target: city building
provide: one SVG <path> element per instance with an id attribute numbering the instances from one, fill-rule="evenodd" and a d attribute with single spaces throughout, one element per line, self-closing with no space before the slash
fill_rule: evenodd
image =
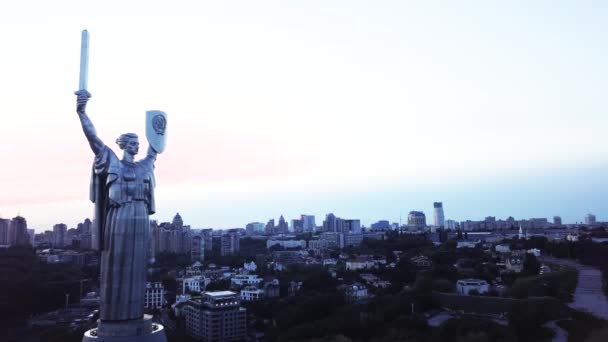
<path id="1" fill-rule="evenodd" d="M 210 253 L 212 251 L 213 243 L 213 233 L 212 229 L 201 229 L 200 234 L 203 238 L 203 243 L 205 251 Z"/>
<path id="2" fill-rule="evenodd" d="M 456 287 L 457 289 L 457 293 L 463 295 L 469 295 L 472 291 L 476 291 L 479 294 L 487 293 L 489 290 L 489 284 L 485 280 L 479 279 L 462 279 L 457 281 Z"/>
<path id="3" fill-rule="evenodd" d="M 239 274 L 231 278 L 231 283 L 232 285 L 240 287 L 245 286 L 258 286 L 262 281 L 262 277 L 261 279 L 258 275 L 252 274 Z"/>
<path id="4" fill-rule="evenodd" d="M 419 268 L 427 268 L 431 267 L 432 263 L 430 259 L 426 256 L 421 256 L 423 255 L 419 256 L 415 256 L 411 258 L 410 259 L 411 263 L 415 266 Z"/>
<path id="5" fill-rule="evenodd" d="M 366 286 L 359 283 L 355 283 L 351 285 L 341 285 L 337 287 L 338 291 L 342 293 L 346 301 L 350 303 L 362 301 L 368 299 L 368 291 Z"/>
<path id="6" fill-rule="evenodd" d="M 11 244 L 20 245 L 26 245 L 30 244 L 30 238 L 28 232 L 26 219 L 20 216 L 15 216 L 10 222 L 9 228 L 9 232 Z"/>
<path id="7" fill-rule="evenodd" d="M 433 207 L 434 207 L 433 218 L 433 225 L 439 227 L 441 227 L 445 225 L 444 218 L 444 213 L 443 209 L 442 202 L 434 202 Z"/>
<path id="8" fill-rule="evenodd" d="M 231 255 L 237 253 L 240 249 L 240 238 L 238 233 L 234 230 L 230 230 L 221 236 L 221 247 L 220 251 L 222 256 Z"/>
<path id="9" fill-rule="evenodd" d="M 242 300 L 245 301 L 254 301 L 263 299 L 265 296 L 265 291 L 254 286 L 245 286 L 245 287 L 241 289 L 240 294 Z"/>
<path id="10" fill-rule="evenodd" d="M 196 235 L 192 237 L 191 242 L 191 249 L 190 253 L 191 257 L 191 261 L 204 261 L 205 252 L 204 243 L 204 239 L 201 235 Z"/>
<path id="11" fill-rule="evenodd" d="M 426 226 L 426 217 L 424 213 L 420 211 L 411 211 L 408 215 L 408 227 L 411 229 L 418 229 L 416 230 L 424 229 Z"/>
<path id="12" fill-rule="evenodd" d="M 253 261 L 252 261 L 248 263 L 246 262 L 244 262 L 244 266 L 243 267 L 246 271 L 251 272 L 255 272 L 257 270 L 257 266 L 255 262 Z"/>
<path id="13" fill-rule="evenodd" d="M 511 272 L 519 273 L 523 270 L 523 266 L 524 256 L 521 254 L 517 253 L 515 254 L 511 254 L 506 260 L 505 265 L 507 270 Z"/>
<path id="14" fill-rule="evenodd" d="M 303 232 L 312 232 L 316 229 L 315 216 L 313 215 L 306 215 L 302 214 L 300 220 L 302 222 L 302 226 Z"/>
<path id="15" fill-rule="evenodd" d="M 0 245 L 10 245 L 9 240 L 9 232 L 10 220 L 6 219 L 0 218 Z"/>
<path id="16" fill-rule="evenodd" d="M 323 222 L 323 232 L 337 232 L 338 230 L 338 222 L 340 219 L 336 217 L 333 213 L 328 213 L 330 214 L 327 214 L 325 219 Z"/>
<path id="17" fill-rule="evenodd" d="M 164 287 L 161 282 L 147 282 L 144 299 L 144 307 L 147 309 L 161 309 L 165 302 Z"/>
<path id="18" fill-rule="evenodd" d="M 302 233 L 303 231 L 303 224 L 301 219 L 292 219 L 291 222 L 291 231 L 295 233 Z"/>
<path id="19" fill-rule="evenodd" d="M 457 222 L 454 220 L 447 220 L 445 226 L 446 229 L 455 230 L 458 228 L 458 222 Z"/>
<path id="20" fill-rule="evenodd" d="M 264 232 L 265 225 L 263 223 L 257 222 L 247 223 L 245 230 L 246 230 L 246 235 L 248 235 L 263 234 Z"/>
<path id="21" fill-rule="evenodd" d="M 553 224 L 556 226 L 561 226 L 562 224 L 562 218 L 559 216 L 554 216 L 553 219 Z"/>
<path id="22" fill-rule="evenodd" d="M 244 341 L 247 333 L 246 324 L 247 324 L 246 309 L 240 306 L 240 299 L 238 294 L 230 291 L 218 291 L 214 292 L 206 292 L 200 297 L 195 297 L 188 300 L 180 311 L 184 316 L 185 320 L 186 334 L 196 339 L 204 341 Z"/>
<path id="23" fill-rule="evenodd" d="M 198 275 L 182 279 L 182 293 L 195 292 L 201 292 L 205 290 L 207 285 L 211 283 L 211 279 L 203 275 Z"/>
<path id="24" fill-rule="evenodd" d="M 274 234 L 276 227 L 275 228 L 275 223 L 274 219 L 270 219 L 266 225 L 265 228 L 265 233 L 266 235 L 270 235 Z"/>
<path id="25" fill-rule="evenodd" d="M 374 223 L 371 226 L 372 231 L 373 230 L 380 230 L 378 231 L 390 230 L 391 228 L 389 221 L 385 220 L 381 220 Z"/>
<path id="26" fill-rule="evenodd" d="M 592 225 L 596 223 L 596 216 L 590 213 L 586 215 L 585 216 L 584 221 L 586 225 Z"/>
<path id="27" fill-rule="evenodd" d="M 279 219 L 279 222 L 277 227 L 277 231 L 273 233 L 283 234 L 287 234 L 289 232 L 289 228 L 287 223 L 283 216 L 281 215 Z"/>

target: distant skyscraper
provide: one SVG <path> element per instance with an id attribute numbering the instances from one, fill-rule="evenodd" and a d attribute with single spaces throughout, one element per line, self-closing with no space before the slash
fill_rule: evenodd
<path id="1" fill-rule="evenodd" d="M 596 223 L 596 216 L 590 213 L 585 216 L 585 224 L 587 225 L 591 225 Z"/>
<path id="2" fill-rule="evenodd" d="M 30 238 L 27 229 L 27 224 L 26 219 L 20 216 L 17 216 L 12 219 L 10 224 L 11 228 L 8 230 L 14 232 L 15 238 L 13 244 L 20 245 L 26 245 L 30 244 Z"/>
<path id="3" fill-rule="evenodd" d="M 183 227 L 183 220 L 180 214 L 178 213 L 177 212 L 173 219 L 172 224 L 173 228 L 176 229 L 180 229 L 180 231 Z"/>
<path id="4" fill-rule="evenodd" d="M 361 227 L 360 220 L 358 219 L 343 219 L 339 221 L 340 223 L 340 232 L 347 234 L 359 234 L 363 231 L 361 231 Z"/>
<path id="5" fill-rule="evenodd" d="M 553 219 L 553 224 L 557 226 L 561 226 L 562 224 L 562 220 L 560 216 L 554 216 Z"/>
<path id="6" fill-rule="evenodd" d="M 434 210 L 433 221 L 435 226 L 443 226 L 445 225 L 444 218 L 444 213 L 443 209 L 442 202 L 434 202 Z"/>
<path id="7" fill-rule="evenodd" d="M 240 247 L 239 234 L 236 230 L 229 230 L 228 233 L 223 234 L 220 241 L 221 241 L 220 252 L 222 256 L 230 255 L 234 254 L 239 251 Z"/>
<path id="8" fill-rule="evenodd" d="M 332 213 L 326 214 L 326 218 L 323 223 L 323 231 L 326 232 L 336 232 L 338 228 L 337 225 L 338 218 Z"/>
<path id="9" fill-rule="evenodd" d="M 302 227 L 304 232 L 310 232 L 314 231 L 316 227 L 315 220 L 315 216 L 313 215 L 301 215 Z"/>
<path id="10" fill-rule="evenodd" d="M 291 222 L 291 227 L 293 232 L 296 233 L 302 233 L 303 231 L 303 223 L 301 219 L 292 219 Z"/>
<path id="11" fill-rule="evenodd" d="M 67 225 L 62 223 L 60 223 L 53 226 L 53 247 L 61 247 L 65 246 L 65 241 L 67 237 Z"/>
<path id="12" fill-rule="evenodd" d="M 275 230 L 275 223 L 274 219 L 270 219 L 266 225 L 265 228 L 265 234 L 270 235 L 274 234 Z"/>
<path id="13" fill-rule="evenodd" d="M 289 232 L 288 224 L 287 223 L 283 216 L 281 215 L 279 219 L 278 227 L 277 227 L 279 235 L 280 234 L 285 234 Z"/>
<path id="14" fill-rule="evenodd" d="M 203 243 L 205 251 L 211 252 L 212 250 L 213 239 L 212 234 L 212 229 L 202 229 L 201 232 L 201 237 L 202 235 L 204 241 Z"/>
<path id="15" fill-rule="evenodd" d="M 377 222 L 372 224 L 371 226 L 372 230 L 388 230 L 391 228 L 390 225 L 389 221 L 385 220 L 381 220 Z"/>
<path id="16" fill-rule="evenodd" d="M 408 215 L 408 226 L 411 228 L 417 229 L 421 229 L 426 227 L 426 217 L 424 213 L 420 211 L 411 211 Z"/>
<path id="17" fill-rule="evenodd" d="M 205 251 L 204 244 L 204 239 L 200 235 L 196 235 L 192 237 L 191 242 L 191 261 L 198 261 L 203 262 L 204 260 Z"/>
<path id="18" fill-rule="evenodd" d="M 0 245 L 8 245 L 9 243 L 9 230 L 10 220 L 6 219 L 0 218 Z"/>

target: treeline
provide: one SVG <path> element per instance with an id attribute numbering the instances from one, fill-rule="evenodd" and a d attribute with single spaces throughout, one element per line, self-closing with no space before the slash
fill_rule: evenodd
<path id="1" fill-rule="evenodd" d="M 0 321 L 5 323 L 22 320 L 32 315 L 59 308 L 65 304 L 66 294 L 68 294 L 71 302 L 78 301 L 80 293 L 80 280 L 92 278 L 99 270 L 95 267 L 80 268 L 66 264 L 47 264 L 38 259 L 34 251 L 31 247 L 13 246 L 0 252 Z"/>

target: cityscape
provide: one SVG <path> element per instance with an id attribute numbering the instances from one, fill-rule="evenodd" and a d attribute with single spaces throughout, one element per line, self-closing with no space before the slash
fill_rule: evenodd
<path id="1" fill-rule="evenodd" d="M 145 311 L 163 326 L 170 341 L 212 341 L 219 336 L 226 341 L 305 340 L 350 341 L 379 339 L 445 340 L 445 334 L 463 334 L 452 330 L 459 326 L 469 326 L 470 332 L 459 338 L 469 338 L 475 333 L 508 340 L 551 340 L 560 335 L 581 334 L 566 324 L 547 324 L 571 319 L 593 329 L 600 329 L 608 317 L 605 282 L 606 250 L 608 239 L 608 222 L 598 222 L 593 214 L 586 214 L 581 223 L 563 223 L 560 217 L 520 219 L 487 217 L 481 221 L 445 219 L 443 202 L 434 202 L 429 220 L 423 211 L 410 211 L 404 223 L 380 220 L 365 227 L 357 218 L 342 218 L 331 212 L 317 220 L 315 216 L 303 214 L 298 218 L 246 223 L 244 227 L 230 229 L 194 228 L 178 213 L 168 222 L 151 221 L 147 244 L 148 280 L 144 294 Z M 17 310 L 26 324 L 11 335 L 16 340 L 80 340 L 83 331 L 94 326 L 99 313 L 98 267 L 100 255 L 93 248 L 93 220 L 86 218 L 74 228 L 60 222 L 40 234 L 28 227 L 26 218 L 18 216 L 11 219 L 0 219 L 0 257 L 5 260 L 28 257 L 43 268 L 61 267 L 70 275 L 44 304 Z M 374 315 L 387 315 L 391 310 L 399 311 L 382 319 L 387 327 L 363 332 L 356 322 L 334 322 L 335 316 L 350 312 L 367 312 Z M 536 308 L 525 321 L 513 318 L 513 310 L 530 310 L 539 303 L 552 313 Z M 408 328 L 388 328 L 395 319 Z M 331 309 L 321 309 L 319 301 L 331 301 Z M 584 293 L 580 291 L 582 272 L 586 272 Z M 205 325 L 218 320 L 222 323 L 209 330 Z M 31 289 L 34 298 L 43 294 Z M 4 264 L 4 275 L 12 266 Z M 319 332 L 314 327 L 319 324 L 324 327 Z"/>

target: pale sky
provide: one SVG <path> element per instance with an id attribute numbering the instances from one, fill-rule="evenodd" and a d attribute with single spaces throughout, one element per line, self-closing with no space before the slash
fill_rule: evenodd
<path id="1" fill-rule="evenodd" d="M 521 218 L 562 216 L 565 222 L 580 222 L 588 211 L 607 221 L 608 170 L 606 128 L 608 124 L 608 3 L 601 1 L 226 1 L 19 1 L 0 2 L 0 102 L 2 106 L 0 144 L 0 215 L 6 218 L 21 214 L 40 232 L 61 221 L 71 226 L 92 215 L 92 204 L 87 200 L 92 154 L 80 127 L 73 94 L 78 84 L 80 33 L 85 27 L 90 33 L 89 91 L 93 94 L 87 111 L 103 141 L 118 153 L 115 139 L 123 132 L 138 132 L 145 153 L 144 120 L 146 109 L 164 110 L 169 116 L 167 149 L 156 162 L 157 220 L 170 220 L 177 210 L 192 227 L 230 228 L 283 215 L 289 220 L 303 214 L 316 214 L 318 224 L 328 211 L 345 218 L 360 218 L 365 226 L 381 219 L 397 221 L 411 210 L 424 210 L 430 223 L 433 201 L 444 201 L 446 218 L 461 220 L 491 216 Z"/>

